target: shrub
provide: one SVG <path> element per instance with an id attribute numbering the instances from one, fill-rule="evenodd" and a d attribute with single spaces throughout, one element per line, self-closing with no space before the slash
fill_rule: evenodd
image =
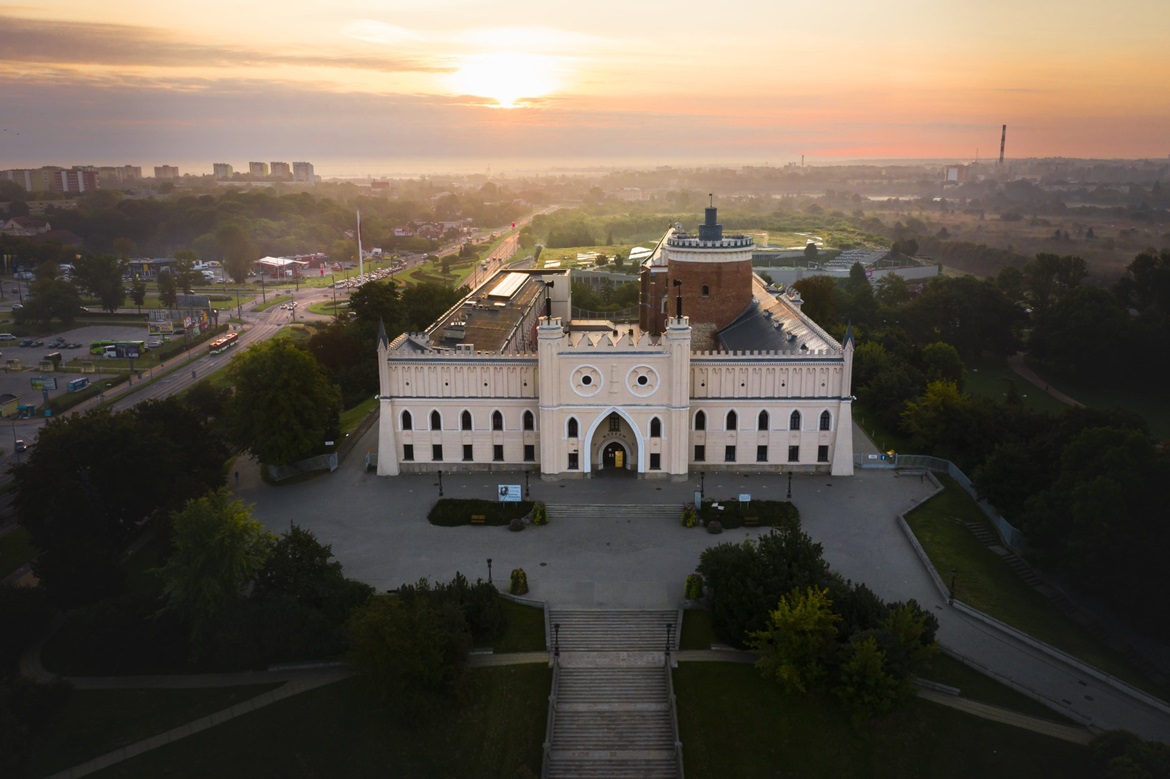
<path id="1" fill-rule="evenodd" d="M 527 501 L 504 503 L 480 499 L 461 499 L 445 498 L 439 500 L 428 514 L 428 521 L 434 525 L 446 527 L 469 525 L 471 515 L 484 515 L 485 524 L 491 526 L 506 526 L 515 518 L 523 517 L 533 510 L 533 502 Z"/>
<path id="2" fill-rule="evenodd" d="M 516 596 L 527 594 L 529 591 L 526 574 L 522 568 L 516 568 L 511 571 L 509 593 Z"/>
<path id="3" fill-rule="evenodd" d="M 508 528 L 510 531 L 515 532 L 522 531 L 524 528 L 524 521 L 520 518 L 515 518 L 510 521 Z"/>
<path id="4" fill-rule="evenodd" d="M 702 597 L 703 589 L 703 581 L 701 576 L 695 572 L 686 577 L 685 588 L 685 597 L 689 600 L 697 600 Z"/>
<path id="5" fill-rule="evenodd" d="M 723 530 L 723 526 L 719 520 L 710 520 L 707 524 L 707 531 L 711 534 L 720 534 Z"/>
<path id="6" fill-rule="evenodd" d="M 542 502 L 535 502 L 533 506 L 533 515 L 532 523 L 535 525 L 544 525 L 548 524 L 548 515 L 546 505 Z"/>
<path id="7" fill-rule="evenodd" d="M 694 527 L 698 519 L 698 513 L 693 505 L 688 504 L 683 507 L 681 518 L 681 524 L 685 527 L 689 528 Z"/>
<path id="8" fill-rule="evenodd" d="M 741 504 L 736 501 L 723 502 L 717 510 L 713 501 L 704 501 L 698 513 L 701 519 L 705 522 L 716 520 L 720 523 L 723 529 L 736 529 L 742 527 L 745 516 L 756 516 L 761 527 L 799 528 L 799 512 L 790 501 L 753 500 L 748 504 Z"/>

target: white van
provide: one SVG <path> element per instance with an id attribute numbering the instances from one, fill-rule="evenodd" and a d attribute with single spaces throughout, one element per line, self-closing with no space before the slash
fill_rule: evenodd
<path id="1" fill-rule="evenodd" d="M 16 341 L 17 337 L 10 333 L 2 333 L 0 336 L 0 341 Z"/>

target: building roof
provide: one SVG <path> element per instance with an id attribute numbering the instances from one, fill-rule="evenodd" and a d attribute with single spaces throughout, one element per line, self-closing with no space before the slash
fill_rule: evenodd
<path id="1" fill-rule="evenodd" d="M 809 351 L 839 350 L 842 346 L 800 311 L 790 293 L 767 287 L 757 276 L 753 284 L 753 300 L 740 316 L 716 334 L 717 342 L 727 351 Z"/>

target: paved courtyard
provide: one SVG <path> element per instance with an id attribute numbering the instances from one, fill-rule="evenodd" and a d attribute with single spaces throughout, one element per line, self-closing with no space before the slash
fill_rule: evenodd
<path id="1" fill-rule="evenodd" d="M 470 579 L 488 578 L 487 558 L 492 558 L 493 580 L 504 587 L 512 567 L 525 568 L 533 597 L 556 607 L 675 608 L 682 602 L 684 577 L 695 569 L 702 550 L 717 543 L 738 541 L 768 530 L 738 530 L 710 536 L 702 527 L 684 528 L 675 520 L 607 517 L 606 504 L 684 505 L 699 486 L 698 479 L 683 483 L 627 479 L 600 479 L 554 482 L 530 481 L 531 498 L 553 504 L 597 505 L 593 518 L 560 521 L 514 533 L 503 527 L 433 527 L 425 517 L 439 497 L 436 474 L 380 478 L 364 470 L 363 452 L 376 448 L 376 429 L 369 431 L 337 473 L 277 489 L 264 484 L 254 463 L 240 463 L 239 493 L 271 531 L 282 532 L 293 523 L 313 531 L 321 542 L 331 544 L 347 575 L 386 590 L 422 578 L 447 582 L 458 570 Z M 1125 727 L 1148 738 L 1170 739 L 1170 713 L 1117 690 L 1115 686 L 1010 634 L 948 607 L 898 525 L 896 517 L 927 498 L 934 488 L 929 480 L 885 470 L 858 470 L 855 476 L 794 475 L 791 499 L 800 510 L 803 529 L 823 546 L 825 559 L 844 577 L 865 583 L 885 600 L 915 599 L 940 619 L 939 642 L 1007 682 L 1083 721 L 1101 728 Z M 706 497 L 725 501 L 746 492 L 756 499 L 785 499 L 787 476 L 709 472 L 705 480 Z M 461 475 L 446 473 L 443 478 L 444 496 L 495 499 L 499 484 L 524 484 L 523 474 L 496 473 Z M 865 453 L 873 447 L 859 435 L 856 452 Z"/>

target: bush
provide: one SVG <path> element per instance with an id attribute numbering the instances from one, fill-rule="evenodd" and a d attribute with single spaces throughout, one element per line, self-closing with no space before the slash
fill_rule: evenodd
<path id="1" fill-rule="evenodd" d="M 513 519 L 525 517 L 535 507 L 532 501 L 510 502 L 504 503 L 480 499 L 444 499 L 439 500 L 428 514 L 428 520 L 431 524 L 444 527 L 468 526 L 472 515 L 484 515 L 486 525 L 495 526 L 507 526 Z"/>
<path id="2" fill-rule="evenodd" d="M 745 506 L 736 501 L 720 503 L 720 509 L 715 509 L 713 501 L 704 501 L 698 513 L 705 523 L 715 520 L 719 522 L 723 529 L 736 529 L 743 526 L 744 516 L 754 516 L 758 518 L 760 526 L 783 528 L 799 528 L 799 512 L 790 501 L 753 500 Z"/>
<path id="3" fill-rule="evenodd" d="M 703 589 L 703 581 L 701 576 L 695 572 L 686 577 L 685 588 L 685 597 L 689 600 L 697 600 L 702 597 Z"/>
<path id="4" fill-rule="evenodd" d="M 525 526 L 523 520 L 520 518 L 513 518 L 508 525 L 508 529 L 513 532 L 518 532 L 523 530 Z"/>
<path id="5" fill-rule="evenodd" d="M 509 591 L 511 595 L 526 595 L 529 591 L 526 574 L 522 568 L 516 568 L 511 571 Z"/>
<path id="6" fill-rule="evenodd" d="M 720 534 L 723 530 L 723 526 L 719 520 L 710 520 L 707 524 L 707 529 L 708 533 L 713 534 Z"/>
<path id="7" fill-rule="evenodd" d="M 548 515 L 546 505 L 542 502 L 535 502 L 533 506 L 532 523 L 535 525 L 544 525 L 548 524 Z"/>
<path id="8" fill-rule="evenodd" d="M 477 641 L 491 640 L 503 634 L 506 624 L 505 616 L 495 586 L 479 579 L 473 585 L 458 571 L 450 583 L 431 585 L 425 577 L 416 583 L 400 586 L 398 596 L 404 599 L 424 598 L 437 607 L 444 603 L 453 603 L 463 614 L 472 636 Z"/>
<path id="9" fill-rule="evenodd" d="M 685 527 L 689 528 L 694 527 L 698 519 L 698 513 L 693 505 L 688 504 L 683 507 L 681 518 L 681 524 Z"/>

